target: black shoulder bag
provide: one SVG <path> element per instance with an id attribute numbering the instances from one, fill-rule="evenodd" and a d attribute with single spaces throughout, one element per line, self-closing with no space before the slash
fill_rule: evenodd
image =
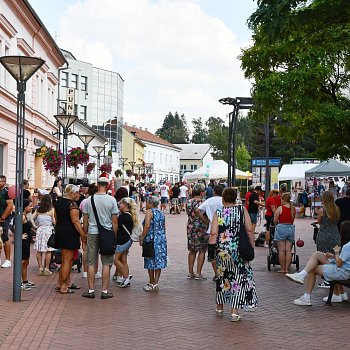
<path id="1" fill-rule="evenodd" d="M 250 243 L 249 238 L 246 231 L 243 218 L 244 216 L 244 211 L 241 206 L 239 206 L 240 218 L 240 225 L 239 236 L 238 249 L 239 255 L 243 260 L 248 262 L 253 260 L 254 258 L 254 249 Z"/>
<path id="2" fill-rule="evenodd" d="M 94 214 L 98 229 L 99 235 L 99 253 L 102 255 L 114 255 L 116 246 L 116 239 L 115 234 L 113 230 L 109 230 L 103 227 L 100 222 L 99 219 L 94 201 L 94 196 L 91 196 L 91 202 Z"/>
<path id="3" fill-rule="evenodd" d="M 142 245 L 142 257 L 147 258 L 153 258 L 155 254 L 154 249 L 154 233 L 155 235 L 154 228 L 154 214 L 152 209 L 153 219 L 153 235 L 152 239 L 148 242 L 145 241 L 145 239 L 143 240 Z"/>
<path id="4" fill-rule="evenodd" d="M 56 250 L 56 235 L 55 237 L 56 232 L 55 227 L 52 229 L 52 233 L 47 242 L 47 246 L 50 248 L 55 248 Z M 71 202 L 70 200 L 63 208 L 60 217 L 58 217 L 56 221 L 56 226 L 58 222 L 59 221 L 60 221 L 63 216 L 65 210 L 69 205 Z"/>

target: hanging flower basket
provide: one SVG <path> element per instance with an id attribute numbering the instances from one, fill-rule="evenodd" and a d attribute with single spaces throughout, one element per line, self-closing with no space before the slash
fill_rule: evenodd
<path id="1" fill-rule="evenodd" d="M 133 176 L 132 175 L 132 170 L 128 169 L 127 171 L 126 169 L 126 175 L 129 177 Z"/>
<path id="2" fill-rule="evenodd" d="M 76 147 L 69 150 L 66 160 L 67 160 L 67 166 L 71 168 L 79 169 L 79 166 L 82 165 L 87 164 L 89 161 L 89 156 L 88 152 L 83 149 L 79 147 Z"/>
<path id="3" fill-rule="evenodd" d="M 152 174 L 150 173 L 147 175 L 149 178 L 150 180 L 152 178 Z"/>
<path id="4" fill-rule="evenodd" d="M 121 169 L 117 169 L 114 173 L 117 178 L 123 175 L 123 171 Z"/>
<path id="5" fill-rule="evenodd" d="M 44 169 L 49 171 L 51 175 L 55 176 L 59 176 L 58 175 L 62 167 L 63 161 L 63 155 L 61 151 L 57 150 L 56 150 L 51 147 L 51 148 L 47 149 L 47 150 L 42 160 L 43 160 Z"/>
<path id="6" fill-rule="evenodd" d="M 146 179 L 146 175 L 147 174 L 143 173 L 142 172 L 141 177 L 144 181 Z"/>
<path id="7" fill-rule="evenodd" d="M 86 172 L 88 175 L 91 174 L 94 169 L 95 169 L 96 163 L 88 163 L 86 167 Z"/>
<path id="8" fill-rule="evenodd" d="M 101 165 L 99 169 L 102 173 L 103 172 L 110 174 L 112 171 L 112 164 L 108 163 L 105 163 Z"/>

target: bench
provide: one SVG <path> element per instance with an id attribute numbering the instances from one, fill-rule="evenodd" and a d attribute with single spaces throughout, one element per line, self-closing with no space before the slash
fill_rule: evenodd
<path id="1" fill-rule="evenodd" d="M 328 297 L 326 304 L 328 305 L 332 305 L 331 299 L 332 299 L 334 288 L 336 284 L 339 284 L 350 288 L 350 280 L 340 280 L 336 281 L 330 281 L 330 287 Z"/>

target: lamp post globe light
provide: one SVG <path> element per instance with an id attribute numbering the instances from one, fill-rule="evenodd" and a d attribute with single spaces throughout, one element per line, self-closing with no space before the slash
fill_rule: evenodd
<path id="1" fill-rule="evenodd" d="M 34 57 L 22 56 L 4 56 L 0 58 L 0 62 L 16 81 L 17 83 L 17 118 L 16 141 L 16 169 L 15 180 L 16 188 L 15 211 L 14 256 L 13 287 L 13 301 L 16 302 L 21 301 L 21 279 L 22 257 L 22 237 L 23 229 L 22 225 L 23 207 L 23 196 L 24 160 L 25 108 L 25 100 L 26 82 L 45 62 L 43 59 Z"/>
<path id="2" fill-rule="evenodd" d="M 100 159 L 101 153 L 105 150 L 105 146 L 93 146 L 92 148 L 94 149 L 98 156 L 98 160 L 97 169 L 98 167 L 97 177 L 99 177 L 100 173 L 100 169 L 99 171 L 100 165 Z"/>
<path id="3" fill-rule="evenodd" d="M 245 109 L 249 109 L 252 107 L 253 101 L 251 97 L 238 97 L 234 98 L 229 97 L 223 98 L 218 101 L 224 105 L 229 105 L 233 106 L 233 111 L 229 115 L 229 124 L 228 147 L 228 186 L 236 186 L 236 127 L 238 114 L 239 110 Z"/>
<path id="4" fill-rule="evenodd" d="M 96 137 L 93 135 L 82 135 L 78 134 L 79 139 L 81 140 L 84 145 L 84 151 L 86 151 L 87 153 L 89 143 Z M 87 178 L 86 165 L 85 163 L 84 168 L 84 179 L 86 179 Z"/>
<path id="5" fill-rule="evenodd" d="M 124 180 L 124 177 L 125 165 L 128 159 L 127 157 L 120 157 L 120 165 L 122 165 L 123 171 L 122 179 Z"/>

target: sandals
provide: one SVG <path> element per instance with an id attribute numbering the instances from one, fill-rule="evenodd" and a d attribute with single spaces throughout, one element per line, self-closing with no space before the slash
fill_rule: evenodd
<path id="1" fill-rule="evenodd" d="M 68 288 L 67 289 L 67 290 L 63 292 L 59 291 L 60 294 L 72 294 L 76 293 L 72 290 Z"/>
<path id="2" fill-rule="evenodd" d="M 70 289 L 75 290 L 81 289 L 80 288 L 77 284 L 73 283 L 72 282 L 71 286 L 67 287 Z"/>
<path id="3" fill-rule="evenodd" d="M 237 314 L 231 314 L 231 322 L 237 322 L 242 320 L 242 316 Z"/>
<path id="4" fill-rule="evenodd" d="M 219 317 L 223 317 L 223 314 L 224 310 L 222 309 L 216 309 L 215 312 L 216 312 L 216 316 Z"/>

